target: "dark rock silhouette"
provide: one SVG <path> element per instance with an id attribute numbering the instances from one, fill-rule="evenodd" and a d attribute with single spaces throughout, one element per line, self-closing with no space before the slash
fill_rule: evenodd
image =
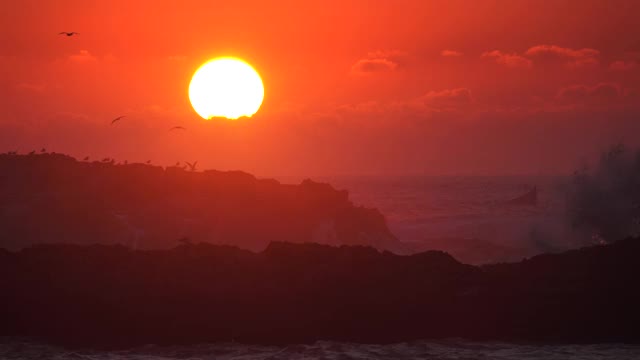
<path id="1" fill-rule="evenodd" d="M 510 247 L 493 243 L 489 241 L 476 238 L 444 237 L 436 237 L 434 238 L 425 238 L 420 241 L 410 242 L 403 242 L 407 253 L 412 253 L 423 252 L 429 250 L 440 250 L 451 254 L 458 260 L 464 263 L 476 265 L 490 263 L 510 261 L 518 261 L 524 258 L 538 254 L 537 252 L 524 248 L 514 247 Z"/>
<path id="2" fill-rule="evenodd" d="M 193 241 L 236 245 L 243 248 L 260 251 L 273 241 L 371 245 L 381 249 L 398 250 L 402 245 L 390 232 L 382 215 L 376 210 L 353 206 L 346 191 L 338 191 L 329 185 L 306 180 L 299 185 L 285 185 L 273 180 L 263 180 L 239 171 L 195 171 L 195 161 L 189 171 L 176 167 L 162 167 L 140 164 L 115 165 L 113 159 L 106 158 L 99 162 L 80 162 L 68 156 L 57 154 L 38 154 L 30 156 L 0 155 L 0 227 L 4 235 L 0 238 L 0 247 L 15 249 L 31 244 L 46 242 L 121 244 L 137 248 L 166 248 L 174 246 L 177 238 L 188 237 Z"/>
<path id="3" fill-rule="evenodd" d="M 551 255 L 542 255 L 517 263 L 477 267 L 461 264 L 445 253 L 431 251 L 406 257 L 361 246 L 332 247 L 327 245 L 274 243 L 258 254 L 232 247 L 186 242 L 170 250 L 135 251 L 122 246 L 39 245 L 16 252 L 0 251 L 0 336 L 24 336 L 68 346 L 119 347 L 146 344 L 178 344 L 224 341 L 255 343 L 294 343 L 327 340 L 374 343 L 409 341 L 416 339 L 459 337 L 483 340 L 562 342 L 639 342 L 640 294 L 636 284 L 640 268 L 640 239 L 631 238 L 609 245 L 598 246 Z"/>

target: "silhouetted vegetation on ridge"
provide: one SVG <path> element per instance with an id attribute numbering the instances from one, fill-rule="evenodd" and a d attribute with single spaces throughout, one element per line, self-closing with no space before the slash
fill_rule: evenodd
<path id="1" fill-rule="evenodd" d="M 604 246 L 598 246 L 551 255 L 542 255 L 517 263 L 477 267 L 461 264 L 445 253 L 432 251 L 408 256 L 402 256 L 359 246 L 332 247 L 328 245 L 273 243 L 262 252 L 255 253 L 233 247 L 202 244 L 185 244 L 169 250 L 134 250 L 121 246 L 38 245 L 16 252 L 0 251 L 0 336 L 26 336 L 71 346 L 97 346 L 118 347 L 150 343 L 173 344 L 225 341 L 264 343 L 290 343 L 325 340 L 383 343 L 428 338 L 463 337 L 478 339 L 563 342 L 639 342 L 640 296 L 636 283 L 640 268 L 640 240 L 628 239 Z"/>

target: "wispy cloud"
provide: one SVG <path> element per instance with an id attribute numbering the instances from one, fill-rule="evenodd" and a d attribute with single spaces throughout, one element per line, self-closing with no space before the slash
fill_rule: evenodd
<path id="1" fill-rule="evenodd" d="M 463 53 L 455 50 L 450 50 L 446 49 L 441 51 L 441 55 L 445 57 L 459 57 L 463 55 Z"/>
<path id="2" fill-rule="evenodd" d="M 407 57 L 407 53 L 399 50 L 379 50 L 377 51 L 369 52 L 365 57 L 357 61 L 351 68 L 351 74 L 356 75 L 364 75 L 383 72 L 390 72 L 396 70 L 401 66 L 403 58 Z"/>
<path id="3" fill-rule="evenodd" d="M 532 61 L 524 57 L 514 53 L 512 54 L 502 52 L 498 50 L 495 50 L 482 53 L 482 57 L 487 58 L 493 58 L 499 64 L 501 64 L 511 68 L 530 68 L 532 65 Z"/>
<path id="4" fill-rule="evenodd" d="M 539 61 L 561 61 L 570 68 L 585 68 L 598 66 L 599 62 L 598 57 L 600 53 L 598 50 L 590 48 L 575 49 L 553 45 L 537 45 L 528 49 L 525 53 L 525 55 Z"/>

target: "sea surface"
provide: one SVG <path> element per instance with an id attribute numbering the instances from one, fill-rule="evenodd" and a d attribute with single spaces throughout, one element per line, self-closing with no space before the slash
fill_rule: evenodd
<path id="1" fill-rule="evenodd" d="M 374 345 L 330 342 L 322 341 L 307 345 L 293 345 L 284 347 L 268 346 L 256 346 L 237 344 L 207 344 L 183 347 L 162 347 L 152 345 L 121 351 L 71 350 L 24 341 L 13 340 L 0 342 L 0 359 L 25 360 L 45 359 L 58 360 L 168 360 L 172 359 L 191 360 L 229 360 L 233 359 L 242 360 L 312 359 L 335 360 L 365 359 L 376 360 L 401 359 L 427 359 L 488 360 L 492 359 L 501 360 L 526 360 L 547 359 L 556 360 L 576 359 L 593 360 L 600 359 L 635 360 L 640 359 L 640 345 L 610 344 L 578 345 L 528 345 L 492 342 L 471 342 L 459 340 L 410 342 L 385 345 Z"/>
<path id="2" fill-rule="evenodd" d="M 357 205 L 377 208 L 385 215 L 389 227 L 399 240 L 406 242 L 419 242 L 450 238 L 459 239 L 476 239 L 500 245 L 526 250 L 530 253 L 571 248 L 575 245 L 569 242 L 571 230 L 565 208 L 566 191 L 570 181 L 569 177 L 551 176 L 411 176 L 389 177 L 363 176 L 345 176 L 341 177 L 313 177 L 312 180 L 331 183 L 335 188 L 348 190 L 352 201 Z M 507 202 L 529 191 L 537 187 L 538 201 L 537 206 L 510 206 Z M 281 182 L 298 183 L 302 178 L 280 178 Z"/>

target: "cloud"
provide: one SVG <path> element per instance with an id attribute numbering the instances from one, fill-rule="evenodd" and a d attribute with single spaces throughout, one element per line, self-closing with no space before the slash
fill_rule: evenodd
<path id="1" fill-rule="evenodd" d="M 399 100 L 389 101 L 370 101 L 353 104 L 345 104 L 337 106 L 330 110 L 331 117 L 326 113 L 322 113 L 324 118 L 339 118 L 348 119 L 361 118 L 370 119 L 370 116 L 374 115 L 382 118 L 389 117 L 397 120 L 402 119 L 413 119 L 429 117 L 434 115 L 443 114 L 461 115 L 475 109 L 473 106 L 475 102 L 469 89 L 465 88 L 456 88 L 437 91 L 430 91 L 423 95 Z"/>
<path id="2" fill-rule="evenodd" d="M 504 53 L 498 50 L 482 53 L 482 57 L 487 58 L 495 58 L 496 63 L 504 65 L 508 67 L 515 68 L 528 68 L 532 66 L 532 62 L 528 59 L 516 54 L 512 54 Z"/>
<path id="3" fill-rule="evenodd" d="M 618 60 L 619 61 L 615 61 L 610 64 L 609 69 L 613 71 L 627 71 L 632 70 L 636 68 L 638 64 L 634 61 L 630 61 Z"/>
<path id="4" fill-rule="evenodd" d="M 449 89 L 438 91 L 431 91 L 425 94 L 422 99 L 427 106 L 437 108 L 448 108 L 448 109 L 464 107 L 470 105 L 473 101 L 470 90 L 466 88 L 456 88 L 454 89 Z"/>
<path id="5" fill-rule="evenodd" d="M 365 75 L 373 73 L 390 72 L 395 70 L 400 67 L 403 60 L 407 55 L 407 53 L 399 50 L 379 50 L 377 51 L 369 52 L 366 57 L 357 61 L 351 68 L 351 74 L 358 75 Z"/>
<path id="6" fill-rule="evenodd" d="M 589 48 L 577 49 L 566 48 L 554 45 L 538 45 L 530 48 L 525 52 L 525 55 L 532 56 L 549 55 L 553 55 L 562 57 L 573 58 L 582 58 L 595 57 L 601 53 L 597 50 Z"/>
<path id="7" fill-rule="evenodd" d="M 391 59 L 398 60 L 407 56 L 409 56 L 407 52 L 395 49 L 391 49 L 393 50 L 378 50 L 370 52 L 367 55 L 368 58 L 386 58 Z"/>
<path id="8" fill-rule="evenodd" d="M 446 49 L 441 51 L 441 55 L 445 57 L 458 57 L 463 55 L 463 53 L 455 50 L 450 50 Z"/>
<path id="9" fill-rule="evenodd" d="M 539 61 L 545 61 L 550 62 L 557 61 L 561 61 L 570 68 L 586 68 L 598 66 L 599 62 L 598 57 L 600 53 L 598 50 L 590 48 L 575 49 L 557 46 L 558 45 L 538 45 L 530 48 L 525 52 L 526 56 L 533 58 Z"/>
<path id="10" fill-rule="evenodd" d="M 361 59 L 352 66 L 351 71 L 352 74 L 357 74 L 361 75 L 371 73 L 382 72 L 386 72 L 395 70 L 399 65 L 394 62 L 386 59 Z"/>
<path id="11" fill-rule="evenodd" d="M 81 51 L 77 54 L 70 55 L 68 58 L 70 61 L 80 63 L 92 62 L 97 60 L 97 58 L 89 53 L 89 51 L 85 50 L 79 50 Z"/>
<path id="12" fill-rule="evenodd" d="M 494 58 L 497 63 L 513 68 L 530 68 L 532 65 L 532 61 L 528 59 L 517 54 L 512 54 L 504 53 L 498 50 L 488 52 L 484 52 L 481 57 L 488 58 Z"/>

